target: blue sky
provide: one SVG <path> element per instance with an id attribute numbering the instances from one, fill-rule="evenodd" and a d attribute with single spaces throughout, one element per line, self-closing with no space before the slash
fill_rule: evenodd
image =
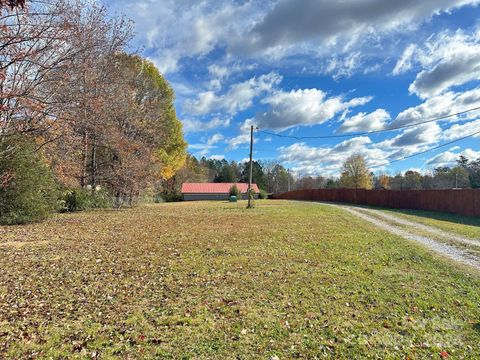
<path id="1" fill-rule="evenodd" d="M 355 153 L 361 153 L 375 172 L 394 174 L 411 168 L 424 172 L 438 166 L 452 165 L 461 153 L 470 158 L 480 157 L 480 135 L 401 161 L 395 161 L 480 131 L 480 110 L 443 120 L 389 132 L 359 136 L 351 134 L 380 130 L 416 123 L 474 108 L 480 107 L 480 0 L 346 0 L 342 1 L 308 0 L 243 1 L 239 0 L 149 0 L 137 1 L 117 0 L 107 2 L 113 11 L 127 14 L 135 22 L 136 36 L 133 45 L 157 65 L 175 89 L 177 113 L 182 120 L 190 152 L 195 155 L 241 161 L 248 156 L 249 128 L 252 124 L 271 133 L 300 137 L 350 134 L 346 138 L 298 140 L 256 132 L 254 158 L 258 160 L 277 160 L 299 174 L 338 176 L 343 160 Z"/>

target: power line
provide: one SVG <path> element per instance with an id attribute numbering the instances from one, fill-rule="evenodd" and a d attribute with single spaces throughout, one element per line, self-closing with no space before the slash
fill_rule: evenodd
<path id="1" fill-rule="evenodd" d="M 417 156 L 448 146 L 474 136 L 476 135 L 480 135 L 480 130 L 470 134 L 439 145 L 430 148 L 410 155 L 397 159 L 391 161 L 385 164 L 374 166 L 369 167 L 373 169 L 388 166 L 395 163 Z M 263 152 L 278 151 L 278 149 L 258 149 L 255 151 Z M 307 149 L 288 149 L 287 153 L 288 152 L 303 152 Z M 312 148 L 309 150 L 317 150 L 316 148 Z"/>
<path id="2" fill-rule="evenodd" d="M 275 133 L 263 130 L 257 129 L 257 131 L 268 135 L 283 138 L 288 138 L 297 140 L 312 139 L 319 139 L 340 138 L 344 138 L 360 136 L 394 131 L 398 130 L 417 126 L 441 120 L 444 120 L 453 117 L 465 114 L 473 111 L 480 110 L 480 106 L 474 108 L 451 114 L 440 117 L 433 118 L 423 121 L 400 126 L 392 127 L 386 129 L 353 133 L 349 134 L 334 135 L 312 136 L 296 137 L 298 136 L 284 135 Z"/>
<path id="3" fill-rule="evenodd" d="M 384 164 L 376 166 L 371 167 L 371 168 L 375 168 L 388 166 L 394 163 L 400 162 L 410 158 L 430 152 L 450 145 L 455 143 L 480 134 L 480 130 L 465 136 L 434 147 L 428 149 L 423 151 L 397 159 L 391 161 L 386 164 Z"/>

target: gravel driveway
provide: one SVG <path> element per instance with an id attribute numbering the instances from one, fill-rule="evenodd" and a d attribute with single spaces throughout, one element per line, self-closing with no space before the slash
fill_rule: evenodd
<path id="1" fill-rule="evenodd" d="M 456 262 L 473 267 L 480 270 L 480 257 L 468 252 L 466 246 L 454 246 L 458 244 L 480 247 L 480 241 L 466 238 L 429 226 L 410 221 L 385 213 L 380 210 L 370 209 L 347 205 L 343 205 L 328 203 L 323 204 L 340 208 L 364 220 L 374 224 L 378 227 L 384 230 L 412 241 L 418 242 L 436 253 Z M 418 235 L 418 230 L 431 234 L 431 236 Z M 449 241 L 449 244 L 441 241 L 441 239 Z"/>

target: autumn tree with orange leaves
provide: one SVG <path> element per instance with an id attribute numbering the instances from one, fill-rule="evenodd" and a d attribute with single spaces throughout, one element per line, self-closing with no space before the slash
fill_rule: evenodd
<path id="1" fill-rule="evenodd" d="M 132 36 L 131 22 L 123 17 L 111 17 L 105 7 L 86 0 L 32 0 L 27 3 L 2 1 L 0 11 L 0 142 L 13 135 L 21 135 L 34 141 L 59 182 L 69 188 L 95 189 L 101 187 L 111 192 L 119 203 L 132 204 L 145 189 L 153 188 L 157 182 L 169 180 L 184 165 L 186 144 L 183 139 L 182 126 L 175 113 L 173 90 L 153 64 L 136 55 L 129 55 L 125 51 Z M 13 175 L 9 173 L 0 174 L 1 186 L 7 186 Z M 0 156 L 16 150 L 9 144 Z"/>

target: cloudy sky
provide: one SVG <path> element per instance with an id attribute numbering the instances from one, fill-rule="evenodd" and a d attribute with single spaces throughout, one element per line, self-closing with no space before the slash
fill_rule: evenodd
<path id="1" fill-rule="evenodd" d="M 255 132 L 254 158 L 260 160 L 277 160 L 298 173 L 332 175 L 338 174 L 343 160 L 354 153 L 363 154 L 374 171 L 393 173 L 412 168 L 424 171 L 437 166 L 452 164 L 461 153 L 472 159 L 480 156 L 480 134 L 457 142 L 455 140 L 480 132 L 480 110 L 471 111 L 437 121 L 427 121 L 480 107 L 480 0 L 253 0 L 249 1 L 237 0 L 110 0 L 107 5 L 114 11 L 127 14 L 136 24 L 135 46 L 157 65 L 174 87 L 178 115 L 182 119 L 189 150 L 193 155 L 240 161 L 248 157 L 249 128 L 252 124 L 265 132 Z M 424 151 L 446 145 L 428 153 Z"/>

